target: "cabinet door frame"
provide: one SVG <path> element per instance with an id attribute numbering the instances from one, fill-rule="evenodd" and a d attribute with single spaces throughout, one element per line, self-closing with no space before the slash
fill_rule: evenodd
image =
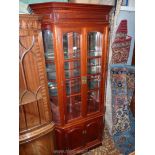
<path id="1" fill-rule="evenodd" d="M 82 119 L 83 115 L 83 102 L 84 97 L 82 96 L 83 92 L 83 87 L 81 82 L 81 91 L 80 89 L 81 97 L 81 105 L 80 110 L 81 108 L 80 114 L 81 112 L 80 117 L 79 117 L 69 120 L 68 121 L 66 116 L 67 114 L 67 99 L 65 83 L 66 81 L 64 69 L 64 58 L 63 41 L 63 35 L 70 32 L 75 32 L 79 34 L 80 36 L 80 68 L 80 79 L 83 74 L 84 63 L 83 62 L 83 55 L 81 54 L 85 53 L 83 51 L 83 38 L 82 27 L 76 26 L 75 25 L 73 26 L 72 27 L 66 24 L 62 24 L 64 25 L 59 26 L 61 25 L 56 26 L 56 34 L 58 38 L 57 39 L 57 44 L 59 45 L 57 49 L 57 51 L 59 54 L 59 60 L 62 60 L 56 63 L 59 63 L 61 79 L 61 88 L 63 91 L 63 99 L 61 103 L 61 110 L 64 120 L 63 124 L 68 124 L 66 123 L 71 122 L 77 120 Z"/>
<path id="2" fill-rule="evenodd" d="M 108 36 L 109 28 L 108 24 L 104 23 L 106 24 L 98 25 L 94 25 L 96 24 L 91 25 L 91 24 L 87 27 L 85 29 L 86 39 L 85 37 L 87 44 L 86 42 L 85 52 L 86 50 L 85 54 L 86 52 L 86 57 L 89 57 L 87 56 L 88 50 L 88 44 L 87 39 L 89 31 L 90 32 L 98 32 L 102 33 L 102 53 L 101 62 L 102 60 L 101 68 L 101 72 L 102 76 L 101 74 L 100 90 L 101 94 L 100 95 L 99 110 L 95 112 L 93 112 L 89 114 L 88 113 L 87 111 L 86 114 L 87 116 L 96 114 L 97 113 L 103 113 L 105 110 L 104 101 L 105 103 L 105 97 L 106 81 L 107 68 L 108 58 L 107 60 L 108 56 L 108 38 L 109 38 Z M 88 93 L 88 84 L 86 89 L 87 89 L 86 93 Z M 87 94 L 85 94 L 85 95 L 87 99 Z M 86 61 L 86 65 L 87 67 L 87 63 Z M 85 106 L 88 107 L 88 105 Z M 87 101 L 86 102 L 87 104 Z"/>

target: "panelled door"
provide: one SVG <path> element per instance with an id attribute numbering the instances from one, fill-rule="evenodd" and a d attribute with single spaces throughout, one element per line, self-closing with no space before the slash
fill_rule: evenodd
<path id="1" fill-rule="evenodd" d="M 67 142 L 66 145 L 66 149 L 70 151 L 74 151 L 77 149 L 83 150 L 82 149 L 85 145 L 85 141 L 86 137 L 85 136 L 85 132 L 84 134 L 85 130 L 84 125 L 77 125 L 77 126 L 73 128 L 66 131 L 65 137 Z"/>

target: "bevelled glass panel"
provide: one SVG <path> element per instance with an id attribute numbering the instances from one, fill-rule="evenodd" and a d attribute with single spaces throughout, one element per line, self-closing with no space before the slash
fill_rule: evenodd
<path id="1" fill-rule="evenodd" d="M 70 33 L 65 33 L 63 36 L 63 45 L 64 55 L 64 59 L 66 59 L 79 58 L 80 56 L 80 34 L 79 34 L 75 32 L 68 32 Z"/>

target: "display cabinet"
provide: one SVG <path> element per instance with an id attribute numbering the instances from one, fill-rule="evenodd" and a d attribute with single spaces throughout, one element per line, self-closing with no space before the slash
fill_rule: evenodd
<path id="1" fill-rule="evenodd" d="M 20 15 L 19 18 L 19 131 L 20 155 L 52 155 L 54 147 L 53 144 L 53 136 L 54 124 L 52 123 L 51 110 L 49 100 L 49 96 L 47 84 L 47 79 L 45 67 L 44 53 L 42 37 L 41 24 L 40 22 L 41 18 L 37 16 L 31 15 Z"/>
<path id="2" fill-rule="evenodd" d="M 51 2 L 49 3 L 31 4 L 30 8 L 33 14 L 38 14 L 42 16 L 42 30 L 44 43 L 46 67 L 51 106 L 51 110 L 53 115 L 53 119 L 56 124 L 55 132 L 56 146 L 55 151 L 60 151 L 59 154 L 76 154 L 92 148 L 102 144 L 102 138 L 103 124 L 105 109 L 105 93 L 106 75 L 107 67 L 108 47 L 109 17 L 109 11 L 111 10 L 111 6 L 95 5 Z"/>

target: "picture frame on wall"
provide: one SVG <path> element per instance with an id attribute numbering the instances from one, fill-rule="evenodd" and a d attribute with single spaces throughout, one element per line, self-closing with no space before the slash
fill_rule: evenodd
<path id="1" fill-rule="evenodd" d="M 122 1 L 121 5 L 124 6 L 128 6 L 128 0 L 122 0 Z"/>

